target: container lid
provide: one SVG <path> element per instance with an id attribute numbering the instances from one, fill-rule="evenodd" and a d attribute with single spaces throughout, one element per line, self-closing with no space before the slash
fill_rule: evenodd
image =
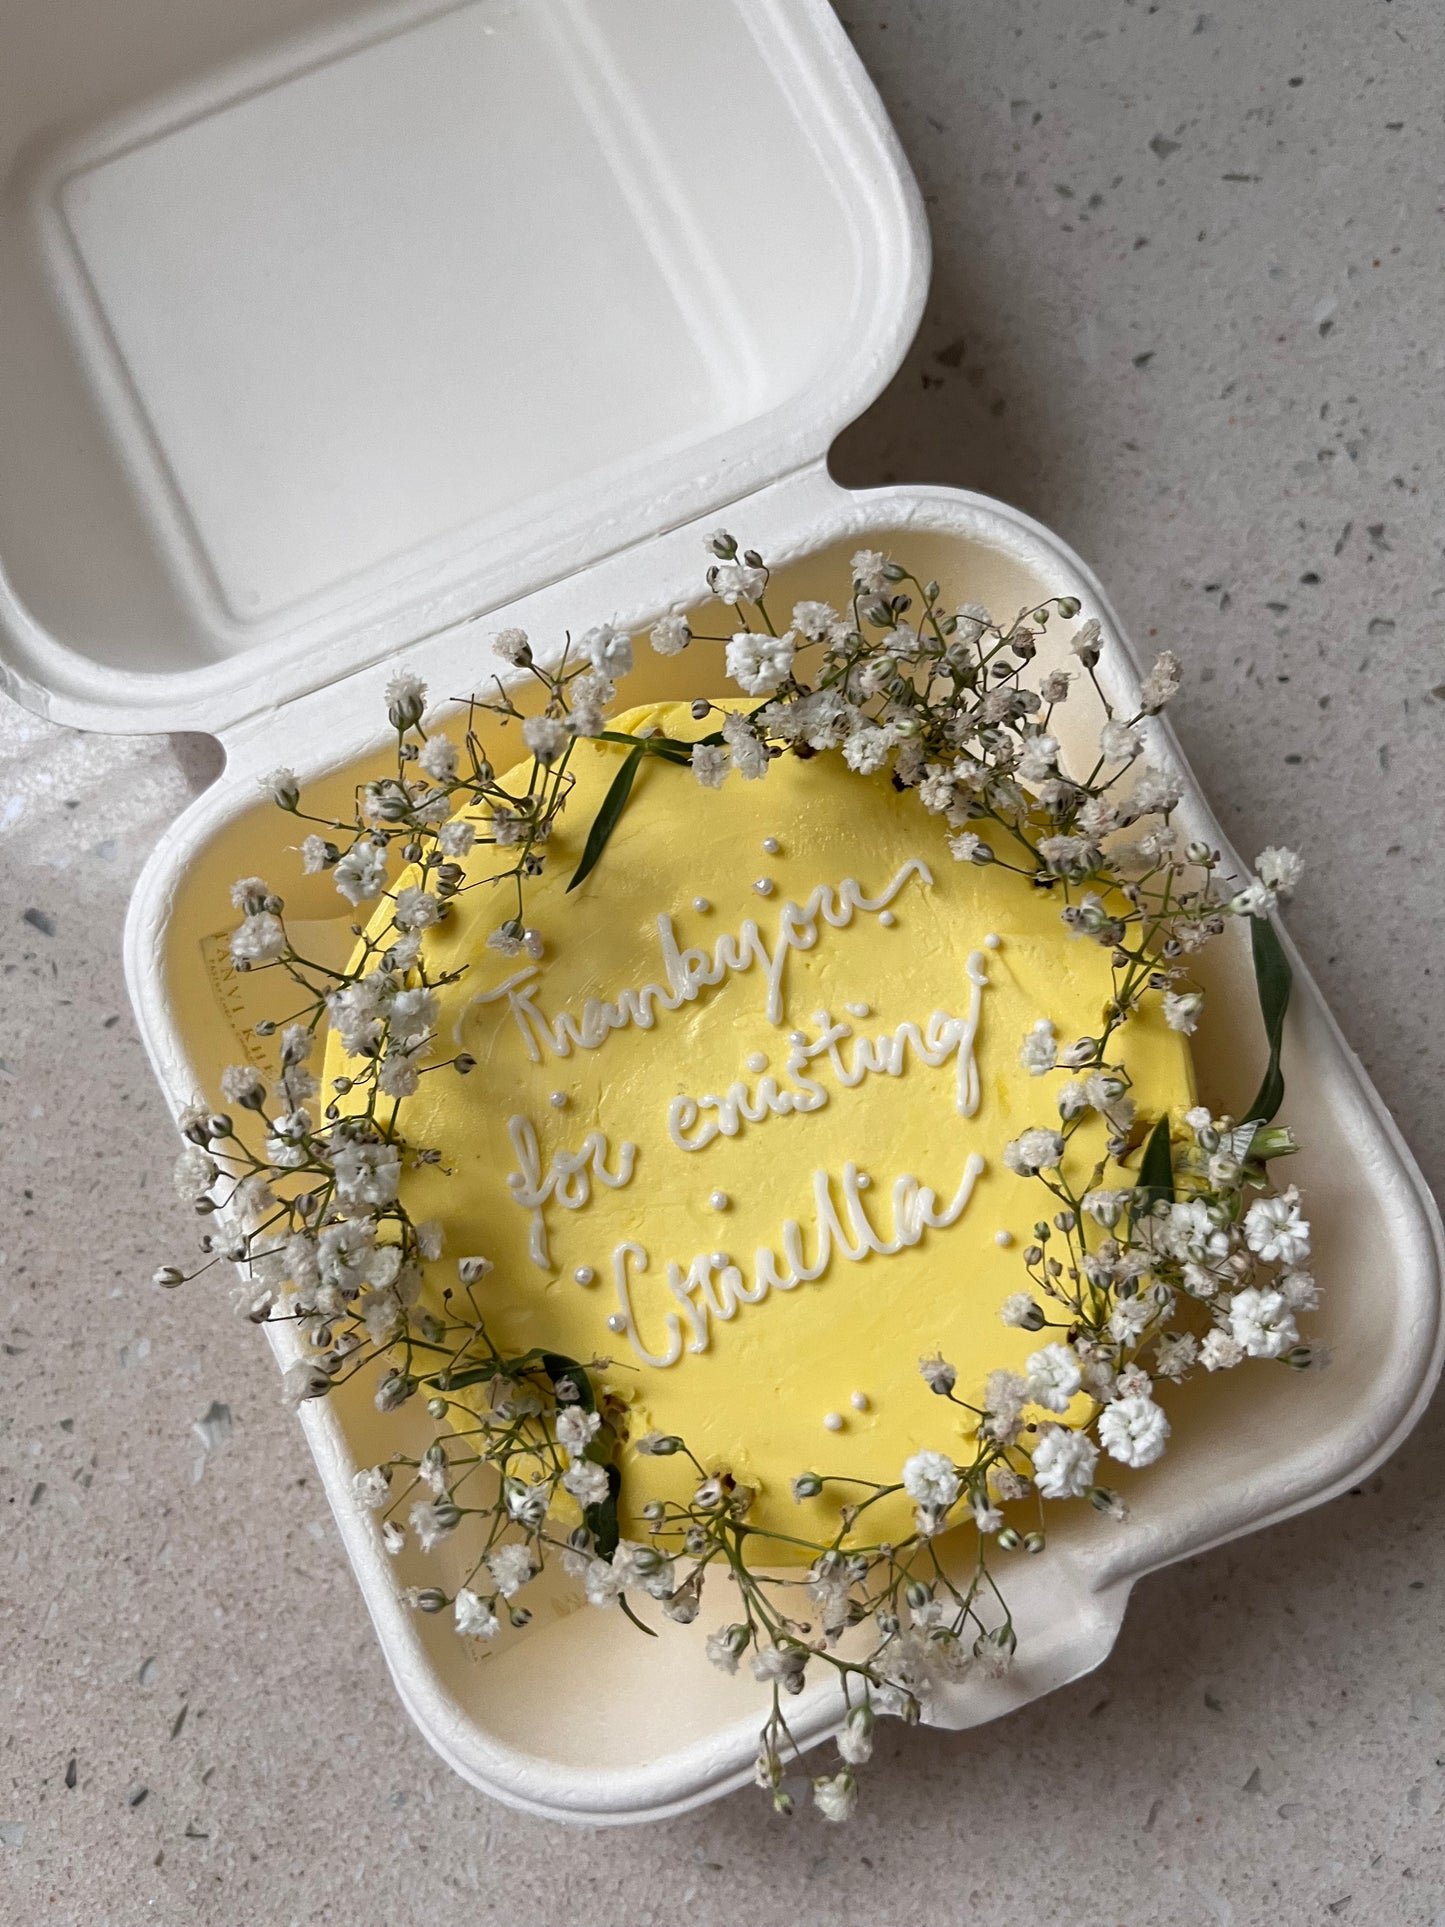
<path id="1" fill-rule="evenodd" d="M 0 674 L 18 699 L 60 720 L 109 729 L 218 728 L 286 700 L 811 464 L 894 373 L 922 311 L 929 257 L 918 196 L 876 95 L 824 0 L 412 0 L 349 10 L 323 27 L 216 65 L 198 27 L 182 50 L 193 78 L 161 86 L 181 56 L 168 44 L 128 59 L 126 112 L 87 119 L 104 50 L 17 27 L 0 90 L 7 182 L 0 245 Z M 259 0 L 237 0 L 219 14 L 276 18 Z"/>

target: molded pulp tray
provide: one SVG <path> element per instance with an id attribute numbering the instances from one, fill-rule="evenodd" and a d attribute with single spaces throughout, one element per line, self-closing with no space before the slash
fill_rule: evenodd
<path id="1" fill-rule="evenodd" d="M 296 917 L 336 917 L 327 879 L 298 879 L 287 820 L 258 798 L 256 776 L 280 762 L 340 797 L 384 750 L 379 686 L 398 661 L 457 699 L 497 672 L 488 637 L 514 623 L 550 644 L 604 619 L 634 631 L 697 598 L 707 531 L 722 521 L 779 567 L 776 597 L 835 596 L 855 546 L 882 546 L 999 613 L 1068 592 L 1106 623 L 1105 685 L 1131 709 L 1137 673 L 1097 581 L 1051 533 L 993 501 L 943 488 L 843 492 L 825 474 L 828 443 L 886 383 L 918 323 L 928 252 L 917 196 L 875 96 L 822 0 L 406 0 L 382 7 L 290 0 L 49 0 L 6 33 L 0 93 L 0 675 L 17 698 L 60 721 L 107 729 L 208 729 L 225 747 L 226 771 L 162 841 L 137 887 L 127 934 L 128 981 L 157 1076 L 177 1108 L 254 1043 L 220 957 L 232 877 L 273 876 Z M 1309 1330 L 1339 1355 L 1324 1375 L 1254 1370 L 1187 1386 L 1171 1399 L 1175 1448 L 1130 1487 L 1127 1527 L 1063 1507 L 1046 1556 L 1009 1566 L 1020 1661 L 1005 1681 L 964 1680 L 930 1709 L 939 1724 L 971 1726 L 1025 1703 L 1102 1661 L 1139 1575 L 1327 1499 L 1356 1482 L 1402 1439 L 1440 1372 L 1441 1227 L 1412 1161 L 1294 953 L 1285 1061 L 1325 1301 Z M 705 1622 L 645 1641 L 624 1620 L 545 1589 L 532 1624 L 485 1654 L 400 1603 L 421 1568 L 389 1560 L 348 1494 L 350 1474 L 403 1443 L 360 1381 L 301 1417 L 398 1692 L 429 1741 L 475 1786 L 530 1812 L 590 1823 L 660 1818 L 750 1778 L 762 1690 L 704 1661 Z M 1257 1081 L 1263 1051 L 1225 1053 L 1207 1025 L 1195 1040 L 1202 1097 L 1237 1109 Z M 1209 958 L 1211 1012 L 1254 1008 L 1248 958 L 1230 939 Z M 695 670 L 641 650 L 628 701 L 692 693 Z M 839 1706 L 822 1683 L 789 1710 L 800 1740 L 826 1736 Z M 1193 786 L 1179 815 L 1189 834 L 1224 840 Z M 1157 720 L 1154 749 L 1179 753 Z"/>

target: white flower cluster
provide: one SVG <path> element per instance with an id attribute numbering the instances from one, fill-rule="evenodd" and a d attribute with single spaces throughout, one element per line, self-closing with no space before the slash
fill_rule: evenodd
<path id="1" fill-rule="evenodd" d="M 791 1808 L 785 1703 L 828 1667 L 846 1696 L 837 1769 L 812 1780 L 813 1804 L 831 1822 L 849 1818 L 881 1714 L 911 1720 L 966 1671 L 1005 1672 L 1016 1640 L 988 1555 L 1043 1550 L 1044 1531 L 1011 1522 L 1010 1505 L 1085 1498 L 1115 1520 L 1127 1510 L 1100 1470 L 1149 1467 L 1171 1437 L 1160 1386 L 1256 1360 L 1319 1363 L 1297 1325 L 1318 1300 L 1299 1193 L 1271 1187 L 1269 1164 L 1295 1147 L 1283 1127 L 1191 1110 L 1180 1127 L 1139 1118 L 1126 1061 L 1129 1019 L 1152 1007 L 1175 1032 L 1194 1033 L 1206 1006 L 1188 961 L 1234 917 L 1265 918 L 1301 881 L 1297 855 L 1266 848 L 1251 879 L 1225 881 L 1218 852 L 1175 831 L 1182 787 L 1152 721 L 1181 687 L 1177 658 L 1162 652 L 1124 714 L 1104 702 L 1094 675 L 1106 639 L 1071 597 L 1055 597 L 1002 625 L 975 602 L 953 604 L 880 550 L 859 550 L 840 605 L 802 599 L 775 622 L 764 558 L 717 533 L 706 585 L 725 615 L 710 636 L 699 613 L 674 608 L 651 626 L 651 648 L 665 658 L 713 644 L 743 702 L 693 702 L 699 737 L 612 731 L 607 718 L 635 656 L 632 635 L 605 621 L 555 650 L 505 628 L 491 646 L 513 679 L 470 707 L 519 734 L 529 762 L 510 788 L 485 759 L 470 711 L 462 738 L 425 726 L 427 689 L 403 670 L 385 688 L 396 768 L 362 786 L 350 819 L 303 812 L 296 773 L 273 770 L 262 787 L 308 830 L 297 847 L 303 873 L 329 876 L 349 906 L 377 905 L 353 965 L 329 973 L 292 946 L 284 898 L 259 876 L 234 885 L 233 967 L 284 972 L 295 990 L 295 1020 L 257 1030 L 276 1062 L 233 1066 L 219 1080 L 225 1110 L 188 1109 L 174 1187 L 204 1220 L 203 1254 L 238 1267 L 237 1307 L 251 1320 L 285 1319 L 297 1345 L 284 1388 L 293 1401 L 322 1397 L 364 1370 L 381 1413 L 423 1402 L 438 1431 L 427 1447 L 356 1471 L 352 1491 L 390 1553 L 445 1549 L 454 1581 L 402 1592 L 417 1611 L 450 1614 L 459 1636 L 489 1642 L 528 1623 L 525 1589 L 554 1561 L 596 1608 L 695 1620 L 709 1573 L 728 1574 L 731 1620 L 705 1638 L 708 1659 L 771 1689 L 756 1777 L 780 1811 Z M 1043 1017 L 1020 1039 L 1017 1060 L 1055 1111 L 1004 1146 L 1004 1165 L 1050 1197 L 1021 1256 L 1028 1280 L 1000 1308 L 1005 1327 L 1036 1335 L 1018 1370 L 996 1369 L 975 1385 L 937 1353 L 919 1365 L 931 1392 L 958 1409 L 950 1436 L 910 1454 L 891 1487 L 799 1473 L 793 1498 L 825 1508 L 797 1610 L 749 1565 L 752 1490 L 669 1434 L 636 1439 L 637 1454 L 679 1460 L 678 1495 L 618 1510 L 627 1412 L 585 1365 L 536 1351 L 509 1358 L 486 1330 L 490 1260 L 473 1252 L 444 1269 L 444 1225 L 409 1215 L 404 1173 L 440 1157 L 408 1132 L 421 1077 L 476 1069 L 466 1053 L 445 1056 L 430 944 L 462 887 L 501 886 L 510 911 L 485 941 L 501 957 L 543 955 L 526 917 L 526 889 L 545 871 L 577 741 L 606 733 L 631 759 L 660 758 L 711 790 L 764 779 L 776 759 L 833 753 L 862 778 L 885 776 L 939 822 L 957 862 L 1020 871 L 1019 888 L 1054 900 L 1067 931 L 1110 952 L 1113 987 L 1096 1036 L 1065 1038 Z M 1090 770 L 1070 770 L 1053 713 L 1078 694 L 1104 705 Z M 963 1524 L 978 1534 L 979 1558 L 955 1581 L 932 1542 Z M 327 1027 L 345 1064 L 324 1104 L 312 1060 Z M 869 1509 L 902 1499 L 903 1532 L 881 1541 Z M 873 1647 L 839 1643 L 866 1620 Z M 1050 668 L 1035 660 L 1060 635 Z"/>

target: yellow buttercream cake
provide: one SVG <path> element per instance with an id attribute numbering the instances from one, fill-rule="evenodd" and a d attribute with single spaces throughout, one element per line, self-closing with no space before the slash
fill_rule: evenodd
<path id="1" fill-rule="evenodd" d="M 819 1538 L 836 1515 L 838 1488 L 796 1505 L 789 1484 L 803 1470 L 887 1484 L 919 1447 L 961 1451 L 970 1415 L 933 1394 L 918 1371 L 920 1355 L 940 1352 L 958 1368 L 958 1394 L 976 1400 L 991 1369 L 1020 1368 L 1042 1339 L 1000 1323 L 1002 1301 L 1028 1283 L 1019 1254 L 1049 1201 L 1041 1186 L 1004 1166 L 1003 1146 L 1032 1125 L 1056 1125 L 1056 1078 L 1033 1078 L 1019 1061 L 1022 1039 L 1045 1017 L 1063 1040 L 1097 1032 L 1110 984 L 1108 952 L 1065 931 L 1057 903 L 1005 868 L 955 861 L 942 823 L 884 776 L 860 778 L 835 754 L 777 760 L 764 779 L 703 789 L 688 770 L 648 758 L 598 867 L 577 891 L 566 888 L 625 747 L 587 742 L 572 755 L 576 783 L 526 907 L 543 954 L 503 956 L 485 942 L 512 907 L 487 886 L 464 891 L 425 943 L 432 972 L 466 969 L 442 994 L 437 1056 L 463 1049 L 477 1060 L 472 1075 L 428 1074 L 406 1109 L 409 1140 L 441 1151 L 440 1164 L 407 1169 L 402 1196 L 413 1218 L 444 1221 L 448 1247 L 427 1288 L 454 1281 L 457 1258 L 481 1254 L 495 1265 L 479 1294 L 498 1343 L 613 1361 L 600 1376 L 631 1407 L 622 1499 L 625 1532 L 648 1500 L 691 1488 L 684 1460 L 638 1455 L 634 1441 L 650 1431 L 683 1436 L 697 1458 L 759 1488 L 752 1521 L 781 1536 L 776 1562 L 792 1557 L 785 1535 Z M 1123 1044 L 1141 1120 L 1193 1101 L 1187 1043 L 1151 1007 L 1129 1021 Z M 694 739 L 709 729 L 678 704 L 631 712 L 616 727 Z M 897 1500 L 875 1512 L 878 1537 L 905 1532 L 911 1507 Z M 1078 1138 L 1080 1167 L 1105 1153 L 1098 1119 Z M 468 881 L 490 875 L 498 854 L 480 845 L 467 858 Z"/>

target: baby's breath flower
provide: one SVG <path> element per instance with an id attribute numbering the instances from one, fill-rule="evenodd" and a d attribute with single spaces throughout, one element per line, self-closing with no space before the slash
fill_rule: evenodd
<path id="1" fill-rule="evenodd" d="M 424 1552 L 429 1551 L 456 1528 L 458 1521 L 457 1509 L 447 1499 L 417 1501 L 411 1508 L 407 1521 Z"/>
<path id="2" fill-rule="evenodd" d="M 574 1460 L 562 1477 L 561 1484 L 585 1508 L 601 1504 L 608 1496 L 609 1484 L 605 1468 L 591 1461 Z"/>
<path id="3" fill-rule="evenodd" d="M 1057 1062 L 1057 1043 L 1052 1022 L 1046 1018 L 1039 1018 L 1025 1036 L 1019 1052 L 1019 1063 L 1032 1076 L 1040 1076 L 1052 1070 Z"/>
<path id="4" fill-rule="evenodd" d="M 376 897 L 385 887 L 387 872 L 385 848 L 364 838 L 358 840 L 337 862 L 333 874 L 337 891 L 355 905 Z"/>
<path id="5" fill-rule="evenodd" d="M 790 626 L 808 641 L 816 643 L 826 639 L 839 620 L 837 612 L 828 603 L 817 601 L 803 601 L 794 605 Z"/>
<path id="6" fill-rule="evenodd" d="M 1180 800 L 1182 790 L 1177 775 L 1147 764 L 1138 774 L 1128 804 L 1131 820 L 1154 814 L 1166 814 L 1174 809 Z"/>
<path id="7" fill-rule="evenodd" d="M 705 788 L 719 789 L 726 778 L 730 765 L 729 753 L 720 746 L 699 743 L 694 746 L 691 753 L 691 766 L 698 783 Z"/>
<path id="8" fill-rule="evenodd" d="M 266 911 L 259 911 L 247 917 L 231 935 L 230 952 L 233 962 L 251 964 L 273 962 L 285 953 L 287 946 L 285 930 L 278 916 Z"/>
<path id="9" fill-rule="evenodd" d="M 229 1102 L 238 1104 L 251 1108 L 257 1108 L 265 1099 L 265 1087 L 260 1075 L 254 1068 L 248 1065 L 235 1065 L 224 1070 L 220 1079 L 222 1095 Z"/>
<path id="10" fill-rule="evenodd" d="M 709 583 L 718 598 L 732 607 L 741 601 L 757 602 L 766 591 L 767 570 L 730 559 L 709 572 Z"/>
<path id="11" fill-rule="evenodd" d="M 1223 1369 L 1231 1369 L 1240 1363 L 1246 1355 L 1244 1346 L 1229 1333 L 1219 1328 L 1215 1328 L 1205 1335 L 1200 1347 L 1199 1360 L 1206 1371 L 1213 1372 Z"/>
<path id="12" fill-rule="evenodd" d="M 875 550 L 860 550 L 852 556 L 851 567 L 854 587 L 865 594 L 882 594 L 887 586 L 887 558 L 883 553 Z"/>
<path id="13" fill-rule="evenodd" d="M 556 1434 L 559 1443 L 575 1458 L 582 1457 L 598 1432 L 601 1422 L 600 1415 L 573 1407 L 562 1412 L 557 1419 Z"/>
<path id="14" fill-rule="evenodd" d="M 398 891 L 394 900 L 393 917 L 398 928 L 404 930 L 422 930 L 433 926 L 440 920 L 441 910 L 437 897 L 417 886 L 409 886 Z"/>
<path id="15" fill-rule="evenodd" d="M 358 1505 L 368 1510 L 375 1510 L 385 1505 L 390 1495 L 390 1470 L 382 1464 L 358 1470 L 352 1477 L 352 1493 Z"/>
<path id="16" fill-rule="evenodd" d="M 633 665 L 632 639 L 609 624 L 603 624 L 583 634 L 579 646 L 595 668 L 615 681 L 630 672 Z"/>
<path id="17" fill-rule="evenodd" d="M 1030 1355 L 1026 1362 L 1029 1398 L 1036 1404 L 1056 1413 L 1065 1411 L 1082 1386 L 1082 1374 L 1077 1356 L 1068 1345 L 1055 1342 Z"/>
<path id="18" fill-rule="evenodd" d="M 951 1394 L 956 1383 L 957 1373 L 955 1367 L 943 1359 L 940 1354 L 935 1353 L 920 1359 L 919 1366 L 920 1372 L 932 1391 L 942 1397 Z"/>
<path id="19" fill-rule="evenodd" d="M 1197 1027 L 1204 1001 L 1202 993 L 1195 991 L 1179 993 L 1168 991 L 1163 996 L 1163 1012 L 1165 1023 L 1171 1030 L 1185 1034 L 1193 1034 Z"/>
<path id="20" fill-rule="evenodd" d="M 872 774 L 883 767 L 894 742 L 891 730 L 864 723 L 853 729 L 844 741 L 843 752 L 845 761 L 851 769 L 860 774 Z"/>
<path id="21" fill-rule="evenodd" d="M 1260 1198 L 1251 1205 L 1245 1217 L 1245 1236 L 1251 1250 L 1267 1262 L 1278 1262 L 1292 1267 L 1301 1263 L 1310 1256 L 1310 1226 L 1299 1213 L 1299 1191 L 1293 1186 L 1279 1196 Z"/>
<path id="22" fill-rule="evenodd" d="M 1231 899 L 1230 908 L 1237 915 L 1248 915 L 1259 918 L 1267 917 L 1275 907 L 1276 893 L 1262 881 L 1256 879 L 1251 881 Z"/>
<path id="23" fill-rule="evenodd" d="M 960 831 L 947 837 L 948 846 L 955 860 L 983 865 L 992 860 L 993 852 L 977 833 L 966 831 Z"/>
<path id="24" fill-rule="evenodd" d="M 1227 1304 L 1231 1336 L 1251 1357 L 1278 1358 L 1298 1341 L 1298 1333 L 1292 1311 L 1280 1291 L 1250 1287 L 1237 1293 Z"/>
<path id="25" fill-rule="evenodd" d="M 551 764 L 559 758 L 571 740 L 571 732 L 564 721 L 546 716 L 526 718 L 522 726 L 523 739 L 529 751 L 543 764 Z"/>
<path id="26" fill-rule="evenodd" d="M 1182 682 L 1182 669 L 1178 659 L 1172 652 L 1165 651 L 1160 653 L 1141 687 L 1141 706 L 1146 713 L 1152 714 L 1163 708 L 1179 690 Z"/>
<path id="27" fill-rule="evenodd" d="M 300 783 L 293 770 L 288 767 L 278 767 L 261 779 L 261 787 L 279 807 L 288 811 L 294 811 L 300 799 Z"/>
<path id="28" fill-rule="evenodd" d="M 764 695 L 777 689 L 791 675 L 795 651 L 795 638 L 791 631 L 780 637 L 749 631 L 740 631 L 727 644 L 725 665 L 727 673 L 748 695 Z"/>
<path id="29" fill-rule="evenodd" d="M 1278 1289 L 1292 1312 L 1315 1310 L 1319 1302 L 1319 1288 L 1313 1275 L 1306 1271 L 1287 1271 L 1278 1279 Z"/>
<path id="30" fill-rule="evenodd" d="M 502 661 L 512 667 L 524 667 L 532 661 L 532 654 L 527 633 L 519 628 L 512 627 L 503 630 L 493 637 L 493 650 Z"/>
<path id="31" fill-rule="evenodd" d="M 901 1475 L 901 1482 L 905 1490 L 918 1504 L 941 1511 L 946 1510 L 956 1499 L 960 1489 L 959 1477 L 951 1460 L 941 1453 L 923 1449 L 911 1456 L 904 1464 Z"/>
<path id="32" fill-rule="evenodd" d="M 1033 1478 L 1041 1495 L 1049 1499 L 1063 1499 L 1083 1496 L 1091 1485 L 1099 1451 L 1085 1432 L 1050 1424 L 1042 1430 L 1032 1453 Z"/>
<path id="33" fill-rule="evenodd" d="M 461 1588 L 454 1599 L 454 1618 L 457 1632 L 464 1636 L 486 1639 L 493 1639 L 499 1630 L 500 1623 L 495 1612 L 486 1600 L 467 1588 Z"/>
<path id="34" fill-rule="evenodd" d="M 510 1598 L 531 1579 L 535 1571 L 532 1553 L 528 1546 L 514 1541 L 495 1547 L 487 1556 L 486 1563 L 496 1589 L 503 1597 Z"/>
<path id="35" fill-rule="evenodd" d="M 1303 863 L 1298 854 L 1285 847 L 1271 846 L 1260 853 L 1256 863 L 1256 872 L 1261 881 L 1280 896 L 1288 896 L 1296 889 L 1303 873 Z"/>
<path id="36" fill-rule="evenodd" d="M 427 685 L 413 673 L 403 671 L 395 674 L 387 684 L 386 695 L 389 717 L 394 727 L 400 731 L 411 729 L 419 722 L 424 711 Z"/>
<path id="37" fill-rule="evenodd" d="M 1128 763 L 1143 750 L 1142 738 L 1135 728 L 1117 719 L 1110 719 L 1103 727 L 1100 734 L 1100 752 L 1107 763 Z"/>
<path id="38" fill-rule="evenodd" d="M 775 1682 L 783 1691 L 793 1694 L 801 1692 L 804 1683 L 805 1671 L 810 1655 L 808 1649 L 800 1645 L 772 1643 L 755 1649 L 749 1665 L 755 1678 L 762 1682 Z"/>
<path id="39" fill-rule="evenodd" d="M 438 784 L 449 785 L 456 779 L 458 768 L 458 752 L 455 744 L 446 735 L 436 734 L 430 737 L 420 750 L 418 758 L 419 766 L 428 777 Z"/>
<path id="40" fill-rule="evenodd" d="M 1050 1129 L 1035 1128 L 1026 1131 L 1005 1146 L 1003 1154 L 1004 1161 L 1010 1170 L 1021 1176 L 1032 1176 L 1042 1169 L 1056 1169 L 1062 1160 L 1064 1149 L 1064 1137 L 1059 1133 Z"/>
<path id="41" fill-rule="evenodd" d="M 875 1720 L 871 1705 L 865 1701 L 851 1707 L 837 1740 L 838 1752 L 848 1765 L 865 1765 L 873 1753 Z"/>
<path id="42" fill-rule="evenodd" d="M 218 1175 L 219 1168 L 213 1158 L 198 1145 L 188 1144 L 178 1156 L 174 1170 L 174 1184 L 177 1195 L 187 1202 L 193 1202 L 206 1195 Z"/>
<path id="43" fill-rule="evenodd" d="M 658 654 L 667 657 L 679 655 L 687 648 L 692 638 L 692 633 L 686 619 L 680 615 L 671 615 L 659 621 L 652 630 L 650 639 L 652 647 Z"/>
<path id="44" fill-rule="evenodd" d="M 438 848 L 443 856 L 455 860 L 466 856 L 474 845 L 477 827 L 469 821 L 454 820 L 440 827 L 437 834 Z"/>
<path id="45" fill-rule="evenodd" d="M 710 1663 L 727 1674 L 736 1674 L 740 1658 L 751 1638 L 749 1627 L 740 1623 L 727 1626 L 707 1636 L 704 1645 L 705 1654 Z"/>
<path id="46" fill-rule="evenodd" d="M 1091 617 L 1082 623 L 1071 639 L 1070 646 L 1073 654 L 1089 669 L 1096 665 L 1102 652 L 1101 625 L 1098 619 Z"/>
<path id="47" fill-rule="evenodd" d="M 755 780 L 767 774 L 770 760 L 766 745 L 758 736 L 748 718 L 733 712 L 725 717 L 722 727 L 722 733 L 729 747 L 731 766 L 746 780 Z"/>
<path id="48" fill-rule="evenodd" d="M 1010 1327 L 1032 1330 L 1039 1330 L 1045 1322 L 1045 1315 L 1030 1293 L 1026 1291 L 1018 1291 L 1006 1298 L 1000 1310 L 1000 1317 L 1003 1324 Z"/>
<path id="49" fill-rule="evenodd" d="M 837 1824 L 845 1823 L 853 1814 L 858 1796 L 856 1779 L 850 1771 L 845 1769 L 835 1775 L 815 1778 L 813 1782 L 813 1800 L 824 1819 Z"/>
<path id="50" fill-rule="evenodd" d="M 1128 1466 L 1143 1467 L 1153 1463 L 1163 1454 L 1171 1429 L 1164 1411 L 1146 1395 L 1136 1393 L 1115 1400 L 1106 1405 L 1098 1420 L 1099 1440 L 1111 1457 Z"/>

